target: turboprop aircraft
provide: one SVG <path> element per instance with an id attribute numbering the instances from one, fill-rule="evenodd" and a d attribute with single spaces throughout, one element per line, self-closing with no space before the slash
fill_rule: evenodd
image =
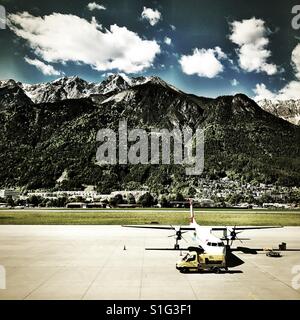
<path id="1" fill-rule="evenodd" d="M 283 228 L 280 226 L 236 227 L 218 226 L 214 227 L 206 226 L 202 226 L 196 222 L 195 215 L 193 208 L 193 202 L 190 198 L 190 218 L 189 225 L 183 226 L 135 225 L 128 225 L 123 227 L 140 228 L 174 230 L 175 234 L 168 237 L 175 237 L 175 243 L 173 248 L 146 248 L 146 250 L 171 250 L 190 251 L 183 259 L 176 264 L 177 269 L 182 271 L 195 269 L 201 272 L 204 270 L 211 270 L 216 272 L 223 268 L 227 271 L 230 268 L 237 267 L 245 262 L 233 253 L 239 251 L 246 254 L 257 254 L 258 251 L 263 251 L 274 254 L 271 256 L 280 256 L 279 251 L 300 251 L 300 249 L 286 249 L 286 245 L 283 249 L 276 249 L 254 248 L 240 247 L 232 248 L 232 244 L 236 240 L 243 242 L 243 240 L 251 240 L 246 238 L 241 238 L 237 235 L 246 230 L 262 229 L 279 228 Z M 185 248 L 179 246 L 179 241 L 183 239 L 187 242 L 183 237 L 182 234 L 191 231 L 194 233 L 194 244 Z M 223 236 L 219 237 L 213 233 L 215 231 L 221 231 Z"/>
<path id="2" fill-rule="evenodd" d="M 225 227 L 216 227 L 202 226 L 197 223 L 195 218 L 195 214 L 193 208 L 193 202 L 190 198 L 190 222 L 188 226 L 171 226 L 130 225 L 123 226 L 125 227 L 137 228 L 158 229 L 174 230 L 175 243 L 173 248 L 146 248 L 146 250 L 190 250 L 190 248 L 195 248 L 214 254 L 224 254 L 226 250 L 232 246 L 233 241 L 237 240 L 241 241 L 246 240 L 250 240 L 245 238 L 239 238 L 238 234 L 245 230 L 264 229 L 277 228 L 281 228 L 281 226 L 269 226 L 247 227 L 240 227 L 234 226 L 233 228 Z M 197 246 L 186 248 L 181 248 L 179 245 L 179 241 L 183 239 L 182 234 L 189 231 L 194 231 L 194 239 Z M 220 238 L 213 234 L 214 231 L 223 231 L 223 236 Z M 239 251 L 235 249 L 234 251 Z"/>

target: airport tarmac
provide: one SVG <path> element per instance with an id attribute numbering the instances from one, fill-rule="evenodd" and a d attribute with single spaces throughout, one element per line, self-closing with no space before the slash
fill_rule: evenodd
<path id="1" fill-rule="evenodd" d="M 0 299 L 148 299 L 152 300 L 167 299 L 294 299 L 300 300 L 300 252 L 283 252 L 282 258 L 271 258 L 262 253 L 255 255 L 238 254 L 245 263 L 227 273 L 216 274 L 210 273 L 200 273 L 182 274 L 176 270 L 175 263 L 180 258 L 180 252 L 172 251 L 145 251 L 145 247 L 173 247 L 173 238 L 166 237 L 173 233 L 165 230 L 151 230 L 124 228 L 120 226 L 10 226 L 0 226 L 0 263 L 6 270 L 6 289 L 0 289 Z M 278 247 L 279 243 L 286 242 L 288 248 L 300 248 L 300 227 L 288 227 L 280 229 L 244 231 L 243 236 L 252 239 L 240 245 L 251 247 Z M 188 233 L 183 235 L 192 245 L 192 237 Z M 184 240 L 181 246 L 187 246 Z"/>

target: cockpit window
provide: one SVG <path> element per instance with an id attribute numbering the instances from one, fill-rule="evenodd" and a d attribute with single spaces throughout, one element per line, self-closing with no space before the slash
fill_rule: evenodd
<path id="1" fill-rule="evenodd" d="M 207 244 L 208 246 L 212 246 L 217 247 L 215 246 L 223 247 L 224 245 L 224 243 L 222 242 L 214 243 L 216 242 L 208 242 Z"/>

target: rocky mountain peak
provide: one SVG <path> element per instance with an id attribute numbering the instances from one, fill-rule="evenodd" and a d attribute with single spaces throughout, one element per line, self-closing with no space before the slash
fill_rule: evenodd
<path id="1" fill-rule="evenodd" d="M 9 80 L 0 80 L 0 88 L 6 87 L 7 86 L 11 87 L 18 86 L 18 84 L 15 80 L 11 79 L 7 79 Z"/>
<path id="2" fill-rule="evenodd" d="M 257 102 L 260 107 L 266 111 L 276 116 L 286 120 L 293 124 L 298 125 L 300 125 L 300 100 L 296 100 L 292 99 L 288 100 L 269 100 L 265 99 Z"/>
<path id="3" fill-rule="evenodd" d="M 59 78 L 51 82 L 36 84 L 23 84 L 12 79 L 4 80 L 0 81 L 0 88 L 6 88 L 6 94 L 2 89 L 2 100 L 5 105 L 6 99 L 11 104 L 13 99 L 20 102 L 23 99 L 27 104 L 30 100 L 34 103 L 52 103 L 65 100 L 84 98 L 94 96 L 99 96 L 100 101 L 119 101 L 123 100 L 128 101 L 134 95 L 124 91 L 140 86 L 143 87 L 141 94 L 152 95 L 157 102 L 160 98 L 154 91 L 162 89 L 170 94 L 175 91 L 183 95 L 187 99 L 191 99 L 198 103 L 203 104 L 205 101 L 196 96 L 188 95 L 156 76 L 151 76 L 147 77 L 143 76 L 135 77 L 130 78 L 123 74 L 111 74 L 101 82 L 97 83 L 88 82 L 78 76 L 64 77 Z M 219 108 L 223 109 L 224 115 L 229 116 L 228 111 L 230 114 L 249 115 L 260 114 L 262 109 L 278 117 L 286 120 L 296 125 L 300 125 L 300 100 L 294 100 L 278 101 L 264 100 L 255 102 L 244 94 L 237 94 L 234 96 L 222 96 L 216 99 L 212 99 L 214 106 L 219 105 Z M 174 98 L 170 97 L 171 101 Z M 18 99 L 13 97 L 19 97 Z"/>
<path id="4" fill-rule="evenodd" d="M 22 105 L 33 103 L 30 99 L 25 93 L 21 87 L 19 82 L 18 84 L 14 79 L 10 79 L 8 80 L 4 80 L 0 81 L 0 109 L 2 105 L 4 107 L 19 106 L 24 106 Z"/>
<path id="5" fill-rule="evenodd" d="M 124 172 L 117 167 L 110 167 L 107 174 L 95 163 L 96 137 L 98 129 L 110 127 L 117 132 L 120 119 L 128 119 L 129 127 L 146 129 L 183 127 L 188 126 L 193 129 L 200 127 L 205 129 L 205 175 L 210 178 L 222 176 L 228 171 L 248 181 L 267 181 L 281 185 L 299 185 L 300 128 L 293 125 L 261 109 L 253 100 L 242 94 L 209 99 L 181 92 L 158 77 L 141 77 L 128 79 L 122 75 L 112 75 L 100 83 L 89 83 L 77 77 L 63 77 L 52 82 L 33 85 L 22 84 L 9 80 L 0 83 L 0 148 L 5 151 L 0 154 L 0 161 L 6 164 L 6 170 L 0 171 L 0 183 L 4 186 L 25 186 L 30 189 L 55 187 L 63 172 L 71 173 L 64 188 L 80 188 L 82 184 L 96 185 L 105 191 L 109 185 L 114 189 L 125 188 L 128 181 L 138 181 L 142 185 L 156 186 L 161 183 L 163 188 L 173 183 L 167 178 L 163 181 L 164 167 L 149 168 L 145 166 L 133 167 L 128 166 Z M 174 187 L 193 179 L 182 174 L 183 167 L 174 166 L 167 169 L 176 179 Z M 87 97 L 94 99 L 82 99 Z"/>
<path id="6" fill-rule="evenodd" d="M 120 74 L 112 74 L 114 75 L 110 75 L 103 81 L 102 81 L 98 87 L 98 93 L 102 94 L 106 94 L 110 92 L 120 92 L 120 91 L 128 89 L 130 87 L 130 83 L 123 78 Z"/>

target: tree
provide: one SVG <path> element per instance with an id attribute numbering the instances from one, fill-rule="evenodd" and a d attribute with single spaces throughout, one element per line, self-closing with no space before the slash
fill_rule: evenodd
<path id="1" fill-rule="evenodd" d="M 114 197 L 116 202 L 116 205 L 124 203 L 124 200 L 122 195 L 120 194 L 116 194 L 118 195 L 114 195 L 116 196 Z"/>
<path id="2" fill-rule="evenodd" d="M 109 201 L 106 199 L 105 199 L 101 201 L 104 206 L 107 207 L 105 206 L 109 204 Z"/>
<path id="3" fill-rule="evenodd" d="M 185 200 L 182 194 L 180 193 L 176 193 L 175 201 L 180 201 L 181 202 L 185 201 Z"/>
<path id="4" fill-rule="evenodd" d="M 260 199 L 262 203 L 272 203 L 273 201 L 273 200 L 272 196 L 266 193 L 264 193 L 261 197 Z"/>
<path id="5" fill-rule="evenodd" d="M 166 208 L 170 207 L 170 203 L 169 202 L 166 198 L 166 197 L 163 196 L 163 198 L 162 196 L 159 202 L 162 208 Z"/>
<path id="6" fill-rule="evenodd" d="M 133 195 L 131 193 L 129 194 L 128 195 L 127 199 L 128 203 L 129 204 L 136 204 L 136 201 Z"/>
<path id="7" fill-rule="evenodd" d="M 12 196 L 7 196 L 5 201 L 9 207 L 10 205 L 12 208 L 15 204 L 14 200 L 13 200 Z"/>
<path id="8" fill-rule="evenodd" d="M 83 202 L 84 200 L 82 196 L 76 196 L 75 201 L 76 202 Z"/>
<path id="9" fill-rule="evenodd" d="M 45 203 L 44 206 L 49 207 L 61 207 L 59 208 L 65 207 L 68 201 L 69 200 L 65 197 L 59 197 L 61 198 L 46 200 L 48 199 L 45 199 Z"/>
<path id="10" fill-rule="evenodd" d="M 109 203 L 112 207 L 113 205 L 113 207 L 118 205 L 124 203 L 124 202 L 123 198 L 121 194 L 118 194 L 114 196 L 115 197 L 110 198 Z"/>
<path id="11" fill-rule="evenodd" d="M 39 196 L 33 195 L 28 198 L 28 203 L 33 205 L 34 206 L 39 206 L 39 203 L 40 205 L 43 201 L 43 198 Z"/>
<path id="12" fill-rule="evenodd" d="M 152 195 L 148 192 L 144 194 L 139 198 L 138 203 L 142 205 L 142 207 L 151 207 L 154 203 L 154 199 Z"/>
<path id="13" fill-rule="evenodd" d="M 228 202 L 231 204 L 236 205 L 242 202 L 243 200 L 243 196 L 240 194 L 237 193 L 230 195 L 228 199 Z"/>
<path id="14" fill-rule="evenodd" d="M 109 204 L 111 207 L 115 207 L 116 205 L 116 201 L 115 197 L 113 197 L 109 199 Z"/>
<path id="15" fill-rule="evenodd" d="M 189 187 L 188 189 L 188 193 L 189 197 L 194 197 L 196 194 L 196 189 L 192 187 Z"/>

